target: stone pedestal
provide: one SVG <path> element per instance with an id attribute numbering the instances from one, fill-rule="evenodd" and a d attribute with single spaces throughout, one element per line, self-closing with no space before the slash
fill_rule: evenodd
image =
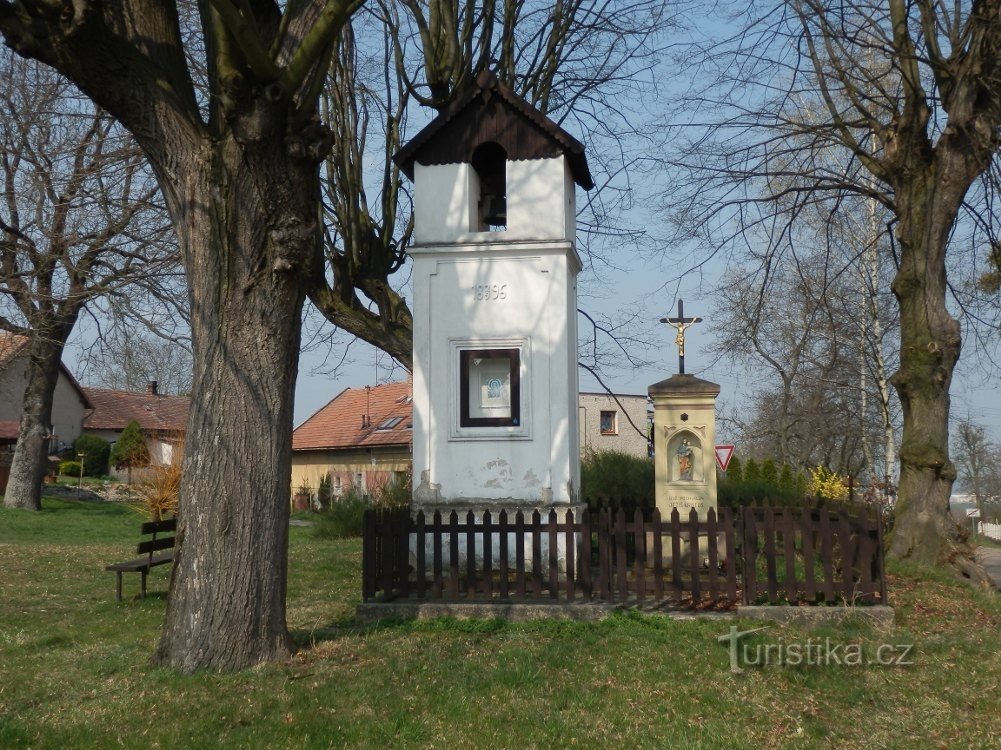
<path id="1" fill-rule="evenodd" d="M 696 510 L 701 520 L 705 520 L 709 509 L 717 507 L 717 486 L 715 464 L 715 402 L 720 390 L 720 385 L 687 374 L 677 374 L 648 388 L 648 392 L 654 403 L 654 432 L 656 504 L 666 522 L 673 509 L 677 507 L 682 521 L 686 521 L 692 508 Z"/>

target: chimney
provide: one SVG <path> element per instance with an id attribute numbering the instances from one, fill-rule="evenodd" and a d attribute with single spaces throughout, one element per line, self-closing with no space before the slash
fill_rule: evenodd
<path id="1" fill-rule="evenodd" d="M 154 380 L 149 380 L 147 387 L 147 395 L 158 395 L 158 381 Z"/>

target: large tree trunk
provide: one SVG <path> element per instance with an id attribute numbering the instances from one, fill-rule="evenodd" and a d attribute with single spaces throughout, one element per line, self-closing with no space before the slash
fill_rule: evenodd
<path id="1" fill-rule="evenodd" d="M 4 507 L 39 511 L 41 507 L 41 486 L 46 472 L 53 399 L 59 373 L 61 358 L 66 336 L 71 328 L 72 323 L 63 336 L 40 334 L 33 339 L 27 354 L 28 365 L 26 386 L 23 398 L 18 440 L 15 450 L 4 500 Z"/>
<path id="2" fill-rule="evenodd" d="M 319 259 L 320 237 L 316 213 L 319 186 L 315 159 L 289 158 L 282 122 L 272 123 L 262 116 L 269 127 L 252 139 L 231 137 L 202 146 L 185 167 L 184 202 L 172 205 L 185 258 L 191 300 L 194 353 L 193 401 L 188 422 L 179 511 L 178 544 L 164 628 L 154 661 L 187 672 L 203 669 L 239 669 L 289 656 L 292 650 L 285 617 L 292 416 L 305 277 Z"/>
<path id="3" fill-rule="evenodd" d="M 900 365 L 892 380 L 901 401 L 904 425 L 900 450 L 900 481 L 895 523 L 890 536 L 890 555 L 932 565 L 952 560 L 959 529 L 949 512 L 949 498 L 956 472 L 949 456 L 949 394 L 953 371 L 961 351 L 960 323 L 947 311 L 946 254 L 950 232 L 966 189 L 965 170 L 961 157 L 945 152 L 924 171 L 924 178 L 912 174 L 898 193 L 900 265 L 892 286 L 900 308 Z"/>

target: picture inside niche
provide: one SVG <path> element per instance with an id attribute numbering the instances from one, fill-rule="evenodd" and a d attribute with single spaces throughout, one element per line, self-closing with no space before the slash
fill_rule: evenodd
<path id="1" fill-rule="evenodd" d="M 460 427 L 520 426 L 520 350 L 516 348 L 499 349 L 473 349 L 460 351 Z"/>

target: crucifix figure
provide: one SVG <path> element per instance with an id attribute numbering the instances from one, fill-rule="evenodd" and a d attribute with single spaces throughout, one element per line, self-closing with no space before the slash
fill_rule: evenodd
<path id="1" fill-rule="evenodd" d="M 678 330 L 675 342 L 679 349 L 679 374 L 685 374 L 684 364 L 685 350 L 685 332 L 688 328 L 697 323 L 703 320 L 699 317 L 685 318 L 683 310 L 683 300 L 678 299 L 678 317 L 666 317 L 661 319 L 661 323 L 667 323 Z"/>

